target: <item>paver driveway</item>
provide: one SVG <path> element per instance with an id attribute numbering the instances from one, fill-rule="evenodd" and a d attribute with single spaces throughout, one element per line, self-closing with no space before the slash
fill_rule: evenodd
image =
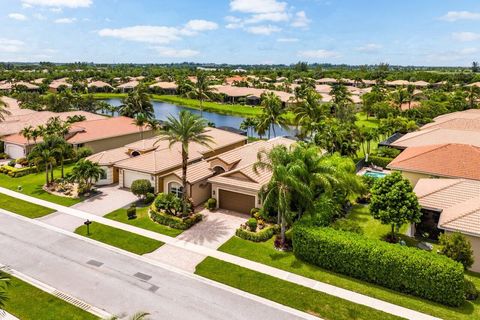
<path id="1" fill-rule="evenodd" d="M 224 210 L 219 210 L 212 212 L 205 209 L 200 212 L 204 215 L 204 220 L 181 234 L 176 239 L 187 241 L 213 249 L 217 249 L 219 247 L 234 235 L 237 228 L 248 219 L 247 215 Z M 155 251 L 145 255 L 149 257 L 192 273 L 195 271 L 196 265 L 200 263 L 206 256 L 166 244 Z"/>
<path id="2" fill-rule="evenodd" d="M 120 188 L 117 184 L 112 186 L 107 186 L 98 188 L 102 193 L 99 195 L 74 205 L 73 208 L 100 216 L 103 216 L 113 211 L 126 206 L 136 201 L 138 198 L 128 190 Z M 49 224 L 69 231 L 73 231 L 78 227 L 82 225 L 84 221 L 79 218 L 58 211 L 49 215 L 39 218 L 39 220 Z"/>

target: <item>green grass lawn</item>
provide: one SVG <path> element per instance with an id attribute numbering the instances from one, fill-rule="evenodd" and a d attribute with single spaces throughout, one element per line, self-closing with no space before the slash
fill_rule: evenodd
<path id="1" fill-rule="evenodd" d="M 127 209 L 122 208 L 114 211 L 103 217 L 138 227 L 162 234 L 173 237 L 177 236 L 183 232 L 183 230 L 174 229 L 154 222 L 149 218 L 148 213 L 148 207 L 137 207 L 137 219 L 128 219 L 127 214 Z"/>
<path id="2" fill-rule="evenodd" d="M 30 218 L 38 218 L 54 212 L 54 210 L 44 207 L 28 202 L 5 195 L 0 193 L 0 208 L 4 209 L 23 216 Z"/>
<path id="3" fill-rule="evenodd" d="M 94 222 L 90 226 L 90 235 L 87 235 L 87 229 L 84 224 L 75 230 L 75 233 L 107 244 L 140 255 L 152 252 L 164 244 L 159 241 L 129 232 Z"/>
<path id="4" fill-rule="evenodd" d="M 83 320 L 98 319 L 97 317 L 62 300 L 16 278 L 12 277 L 10 284 L 7 290 L 8 300 L 5 307 L 6 311 L 23 320 L 49 320 L 53 319 L 72 320 Z"/>
<path id="5" fill-rule="evenodd" d="M 474 319 L 480 319 L 480 298 L 472 302 L 466 302 L 462 306 L 457 308 L 449 307 L 423 299 L 404 294 L 391 290 L 366 282 L 325 270 L 297 259 L 291 252 L 280 252 L 274 249 L 273 244 L 273 239 L 263 243 L 256 243 L 241 239 L 235 236 L 221 246 L 218 250 L 235 255 L 261 263 L 323 282 L 373 297 L 444 319 L 457 319 L 461 320 Z M 468 274 L 480 289 L 480 274 Z"/>
<path id="6" fill-rule="evenodd" d="M 368 120 L 366 114 L 362 112 L 360 112 L 356 114 L 356 117 L 357 119 L 355 123 L 359 128 L 365 127 L 366 128 L 378 128 L 380 123 L 380 121 L 374 117 L 368 117 Z"/>
<path id="7" fill-rule="evenodd" d="M 64 197 L 53 195 L 43 190 L 42 187 L 45 182 L 45 174 L 42 170 L 42 172 L 30 174 L 22 177 L 16 178 L 12 178 L 5 174 L 0 174 L 0 186 L 6 188 L 17 191 L 20 185 L 23 189 L 22 193 L 30 196 L 38 198 L 58 204 L 65 206 L 70 206 L 77 203 L 81 201 L 81 199 L 76 199 Z M 73 164 L 65 166 L 65 173 L 68 173 L 73 168 Z M 54 172 L 54 177 L 58 178 L 61 176 L 59 167 Z"/>
<path id="8" fill-rule="evenodd" d="M 213 258 L 208 257 L 196 267 L 196 274 L 250 293 L 279 303 L 320 317 L 324 319 L 337 320 L 363 319 L 367 320 L 377 320 L 400 319 L 400 318 L 360 305 L 305 287 L 283 280 Z"/>

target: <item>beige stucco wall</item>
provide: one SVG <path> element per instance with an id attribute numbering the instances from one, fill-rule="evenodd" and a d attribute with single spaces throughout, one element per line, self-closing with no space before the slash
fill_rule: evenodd
<path id="1" fill-rule="evenodd" d="M 480 238 L 469 235 L 464 234 L 465 237 L 470 241 L 474 255 L 474 263 L 470 269 L 472 271 L 476 272 L 480 272 Z M 448 234 L 452 233 L 453 232 L 447 231 L 444 232 Z"/>
<path id="2" fill-rule="evenodd" d="M 430 175 L 412 172 L 402 171 L 402 175 L 410 181 L 413 187 L 417 184 L 418 180 L 424 178 L 431 178 L 432 176 Z"/>
<path id="3" fill-rule="evenodd" d="M 211 185 L 205 180 L 192 184 L 193 185 L 188 184 L 187 191 L 188 195 L 192 200 L 193 204 L 196 206 L 202 204 L 210 197 L 211 191 Z M 173 182 L 175 182 L 181 185 L 182 183 L 181 179 L 172 174 L 167 176 L 163 177 L 162 182 L 162 192 L 168 192 L 168 185 Z"/>
<path id="4" fill-rule="evenodd" d="M 83 145 L 92 149 L 94 153 L 96 153 L 107 150 L 122 147 L 127 144 L 135 142 L 141 140 L 141 133 L 137 132 L 132 134 L 116 137 L 88 142 Z M 143 132 L 143 139 L 149 138 L 154 136 L 154 131 L 149 131 Z"/>
<path id="5" fill-rule="evenodd" d="M 101 179 L 97 181 L 96 185 L 106 185 L 114 183 L 113 178 L 113 167 L 101 166 L 102 169 L 106 171 L 107 175 L 106 179 Z"/>

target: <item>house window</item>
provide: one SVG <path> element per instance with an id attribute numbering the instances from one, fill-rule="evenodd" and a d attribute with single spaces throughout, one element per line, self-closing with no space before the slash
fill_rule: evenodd
<path id="1" fill-rule="evenodd" d="M 181 198 L 183 194 L 183 188 L 180 183 L 175 182 L 171 182 L 170 184 L 169 182 L 168 189 L 169 193 L 171 193 L 175 195 L 179 198 Z"/>
<path id="2" fill-rule="evenodd" d="M 103 180 L 107 179 L 107 172 L 104 168 L 101 173 L 101 175 L 100 179 Z"/>

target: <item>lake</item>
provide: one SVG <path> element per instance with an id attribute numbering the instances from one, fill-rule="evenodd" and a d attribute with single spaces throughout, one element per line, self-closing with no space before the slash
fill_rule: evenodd
<path id="1" fill-rule="evenodd" d="M 166 120 L 169 115 L 172 115 L 177 118 L 181 110 L 187 110 L 194 114 L 199 115 L 202 113 L 198 110 L 189 108 L 164 102 L 152 101 L 156 118 L 159 120 Z M 238 129 L 240 129 L 240 125 L 244 119 L 244 117 L 225 115 L 207 111 L 203 111 L 203 118 L 210 122 L 214 123 L 216 127 L 226 126 Z M 275 128 L 276 136 L 293 136 L 295 133 L 295 128 L 291 126 L 290 130 L 285 130 L 276 125 Z M 114 106 L 118 106 L 122 104 L 121 99 L 107 99 L 106 102 Z M 256 133 L 253 136 L 258 137 Z M 273 131 L 272 136 L 273 138 Z"/>

